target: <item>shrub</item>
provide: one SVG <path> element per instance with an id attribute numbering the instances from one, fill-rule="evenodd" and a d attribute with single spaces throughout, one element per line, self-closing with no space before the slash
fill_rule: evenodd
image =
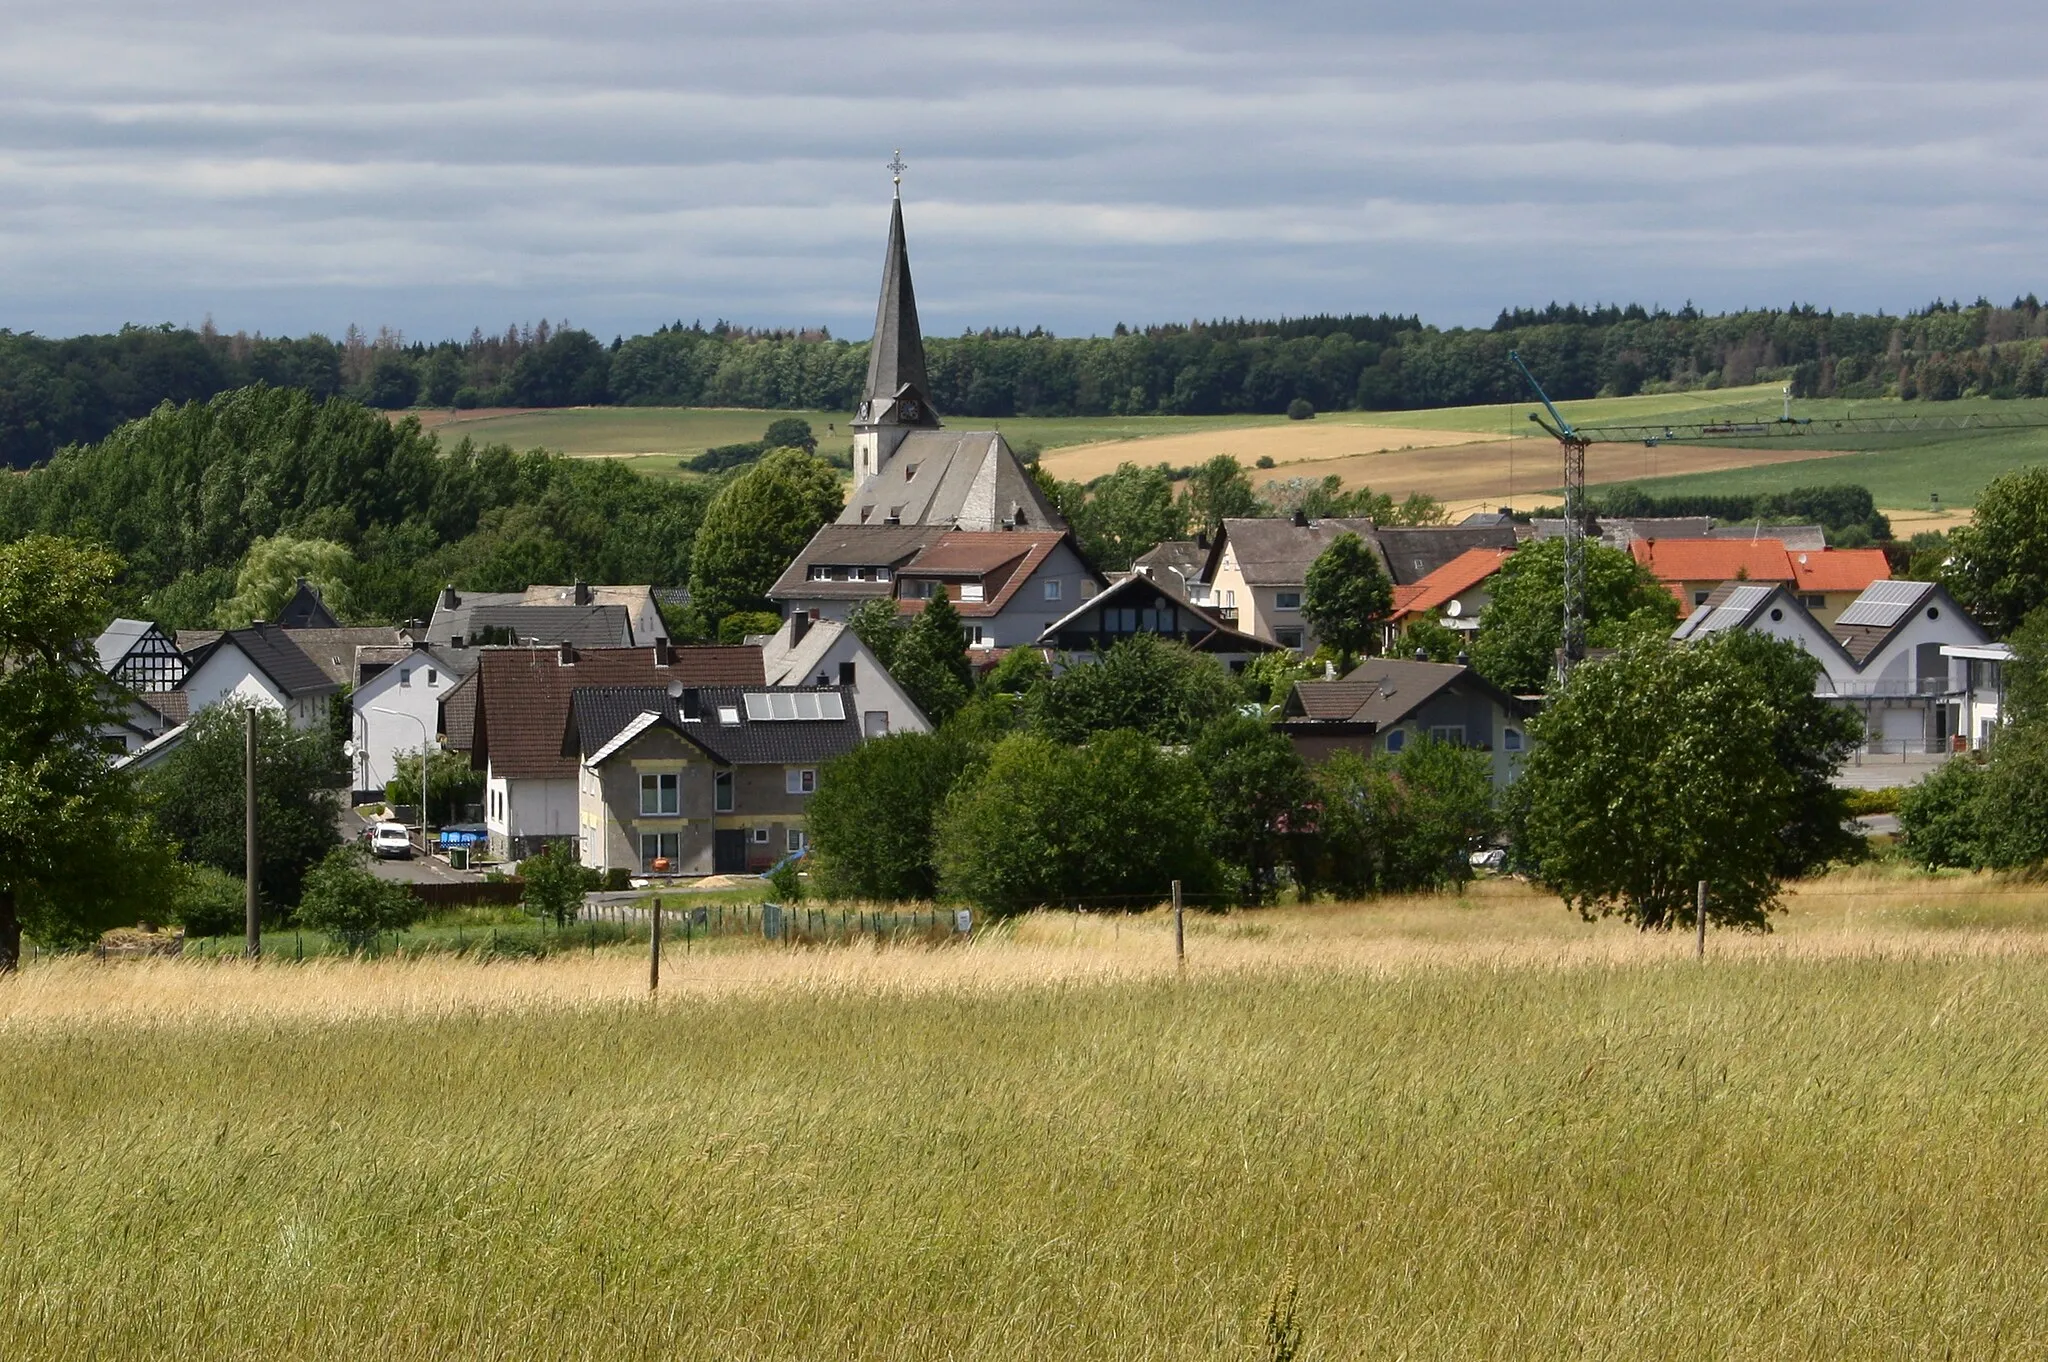
<path id="1" fill-rule="evenodd" d="M 1317 415 L 1314 405 L 1306 399 L 1297 397 L 1289 403 L 1286 412 L 1288 419 L 1297 421 L 1312 419 Z"/>
<path id="2" fill-rule="evenodd" d="M 1853 789 L 1844 792 L 1846 810 L 1850 817 L 1861 817 L 1899 812 L 1905 791 L 1897 787 L 1878 789 Z"/>
<path id="3" fill-rule="evenodd" d="M 1271 455 L 1260 455 L 1255 462 L 1255 467 L 1259 469 L 1270 469 L 1276 467 L 1276 461 Z"/>
<path id="4" fill-rule="evenodd" d="M 624 867 L 611 867 L 603 873 L 603 889 L 607 892 L 623 892 L 630 888 L 630 871 Z"/>
<path id="5" fill-rule="evenodd" d="M 382 932 L 404 930 L 418 920 L 424 908 L 420 900 L 401 885 L 380 879 L 364 868 L 365 854 L 358 846 L 337 847 L 307 873 L 297 916 L 300 924 L 343 941 L 352 950 L 363 950 Z"/>
<path id="6" fill-rule="evenodd" d="M 720 621 L 718 629 L 718 642 L 727 645 L 737 645 L 743 643 L 746 637 L 752 635 L 774 635 L 781 626 L 781 618 L 774 613 L 762 611 L 741 611 L 727 616 Z"/>
<path id="7" fill-rule="evenodd" d="M 242 877 L 231 875 L 210 866 L 185 864 L 178 867 L 178 875 L 172 891 L 169 919 L 183 928 L 188 937 L 224 936 L 241 932 L 245 925 L 245 882 Z"/>
<path id="8" fill-rule="evenodd" d="M 1982 801 L 1985 778 L 1984 769 L 1966 757 L 1948 761 L 1900 797 L 1898 807 L 1901 826 L 1900 845 L 1913 860 L 1926 867 L 1971 867 L 1982 863 L 1984 835 Z"/>
<path id="9" fill-rule="evenodd" d="M 573 920 L 580 910 L 587 884 L 586 872 L 578 862 L 575 847 L 569 841 L 556 841 L 548 845 L 540 854 L 525 858 L 519 866 L 524 887 L 521 902 L 537 916 L 553 919 L 558 926 Z"/>
<path id="10" fill-rule="evenodd" d="M 798 861 L 786 860 L 774 868 L 766 879 L 782 903 L 794 903 L 803 901 L 805 890 Z"/>
<path id="11" fill-rule="evenodd" d="M 934 734 L 900 733 L 866 742 L 826 764 L 806 813 L 815 850 L 815 871 L 826 892 L 839 897 L 885 900 L 928 899 L 937 893 L 935 826 L 939 812 L 964 771 L 979 757 L 979 748 L 951 728 Z"/>

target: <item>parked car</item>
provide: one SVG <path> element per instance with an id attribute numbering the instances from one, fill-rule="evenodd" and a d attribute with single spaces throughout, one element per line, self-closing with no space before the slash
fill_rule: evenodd
<path id="1" fill-rule="evenodd" d="M 1470 866 L 1476 871 L 1499 872 L 1504 869 L 1506 861 L 1506 850 L 1499 848 L 1490 848 L 1472 852 L 1468 858 Z"/>
<path id="2" fill-rule="evenodd" d="M 410 831 L 403 825 L 393 822 L 381 822 L 374 825 L 370 834 L 370 848 L 372 855 L 378 858 L 409 858 L 413 853 Z"/>

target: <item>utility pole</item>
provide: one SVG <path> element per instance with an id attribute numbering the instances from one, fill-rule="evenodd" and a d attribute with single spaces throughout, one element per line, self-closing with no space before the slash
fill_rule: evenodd
<path id="1" fill-rule="evenodd" d="M 1696 959 L 1703 961 L 1706 943 L 1708 881 L 1700 880 L 1697 887 L 1696 926 Z"/>
<path id="2" fill-rule="evenodd" d="M 1185 964 L 1185 951 L 1182 882 L 1177 879 L 1172 882 L 1172 904 L 1176 961 L 1177 967 L 1184 970 Z"/>
<path id="3" fill-rule="evenodd" d="M 257 814 L 258 715 L 253 703 L 245 711 L 245 953 L 250 960 L 257 959 L 261 953 L 258 881 L 259 860 Z"/>
<path id="4" fill-rule="evenodd" d="M 651 994 L 658 992 L 660 979 L 662 928 L 662 907 L 660 898 L 656 897 L 652 902 L 649 987 Z"/>

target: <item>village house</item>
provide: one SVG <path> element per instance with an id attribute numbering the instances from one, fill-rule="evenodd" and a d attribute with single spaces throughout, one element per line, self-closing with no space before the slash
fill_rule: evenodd
<path id="1" fill-rule="evenodd" d="M 1394 588 L 1392 611 L 1388 619 L 1390 636 L 1414 620 L 1433 619 L 1458 632 L 1476 632 L 1480 615 L 1490 600 L 1490 582 L 1514 550 L 1501 547 L 1471 548 L 1415 582 Z"/>
<path id="2" fill-rule="evenodd" d="M 473 715 L 468 741 L 472 767 L 485 772 L 485 821 L 491 855 L 502 860 L 519 860 L 554 842 L 578 837 L 578 757 L 563 750 L 573 692 L 580 686 L 704 686 L 725 684 L 758 687 L 765 685 L 760 647 L 671 647 L 665 638 L 648 647 L 579 650 L 571 645 L 548 648 L 492 648 L 481 651 L 474 683 Z"/>
<path id="3" fill-rule="evenodd" d="M 1784 583 L 1731 582 L 1719 584 L 1673 633 L 1678 640 L 1699 640 L 1734 628 L 1758 632 L 1793 643 L 1816 658 L 1823 668 L 1816 692 L 1856 712 L 1865 723 L 1867 751 L 1937 752 L 1949 749 L 1959 737 L 1966 746 L 1988 746 L 2003 715 L 2003 664 L 2010 656 L 1936 583 L 1895 580 L 1874 582 L 1829 623 L 1824 623 L 1805 605 L 1801 594 Z"/>
<path id="4" fill-rule="evenodd" d="M 537 585 L 515 592 L 458 592 L 451 583 L 439 593 L 425 636 L 430 643 L 453 648 L 531 643 L 546 647 L 566 642 L 580 648 L 645 646 L 670 637 L 651 586 L 622 586 L 590 585 L 579 581 L 569 586 Z"/>
<path id="5" fill-rule="evenodd" d="M 1493 686 L 1468 665 L 1374 657 L 1339 679 L 1296 682 L 1285 703 L 1277 728 L 1288 736 L 1304 760 L 1317 763 L 1338 751 L 1353 751 L 1366 758 L 1398 755 L 1417 739 L 1428 738 L 1488 753 L 1494 786 L 1504 788 L 1518 776 L 1527 751 L 1526 727 L 1533 706 Z"/>
<path id="6" fill-rule="evenodd" d="M 1777 538 L 1636 540 L 1629 546 L 1634 558 L 1671 591 L 1685 612 L 1698 607 L 1726 580 L 1784 584 L 1799 595 L 1802 603 L 1822 623 L 1830 622 L 1873 582 L 1889 579 L 1890 570 L 1882 549 L 1790 550 Z"/>
<path id="7" fill-rule="evenodd" d="M 576 763 L 577 827 L 582 865 L 602 870 L 624 868 L 637 874 L 693 876 L 760 871 L 807 846 L 806 810 L 825 764 L 863 740 L 847 689 L 839 687 L 762 688 L 742 686 L 697 687 L 673 683 L 667 686 L 579 686 L 574 689 L 561 751 Z"/>
<path id="8" fill-rule="evenodd" d="M 929 720 L 882 666 L 858 635 L 842 621 L 813 620 L 808 614 L 795 614 L 785 621 L 777 633 L 760 640 L 765 683 L 771 687 L 838 686 L 849 696 L 864 739 L 894 734 L 930 732 Z"/>
<path id="9" fill-rule="evenodd" d="M 281 709 L 295 728 L 308 729 L 327 722 L 330 705 L 342 688 L 293 641 L 291 634 L 275 624 L 257 621 L 246 628 L 178 635 L 178 643 L 185 653 L 188 671 L 176 690 L 183 694 L 188 717 L 223 701 L 264 703 Z"/>
<path id="10" fill-rule="evenodd" d="M 98 667 L 117 685 L 137 693 L 172 691 L 182 682 L 188 669 L 186 658 L 173 638 L 152 621 L 117 618 L 99 635 L 94 644 Z"/>
<path id="11" fill-rule="evenodd" d="M 1045 628 L 1036 645 L 1077 658 L 1092 658 L 1137 634 L 1151 634 L 1215 657 L 1236 672 L 1253 657 L 1278 650 L 1276 644 L 1239 631 L 1212 609 L 1194 603 L 1178 590 L 1179 579 L 1171 573 L 1156 578 L 1136 571 L 1125 575 Z"/>
<path id="12" fill-rule="evenodd" d="M 441 703 L 445 694 L 475 670 L 481 650 L 437 648 L 421 639 L 408 645 L 369 645 L 357 647 L 354 673 L 363 677 L 351 693 L 354 752 L 351 762 L 353 791 L 358 803 L 381 794 L 396 772 L 401 753 L 410 754 L 415 764 L 422 745 L 434 747 L 442 731 Z"/>
<path id="13" fill-rule="evenodd" d="M 1290 518 L 1225 519 L 1205 561 L 1201 577 L 1208 587 L 1206 605 L 1239 630 L 1296 652 L 1313 653 L 1320 641 L 1301 614 L 1308 568 L 1344 533 L 1356 534 L 1374 551 L 1394 587 L 1413 586 L 1475 548 L 1512 549 L 1518 540 L 1511 526 L 1485 522 L 1452 526 L 1378 526 L 1366 518 L 1311 519 L 1299 513 Z"/>

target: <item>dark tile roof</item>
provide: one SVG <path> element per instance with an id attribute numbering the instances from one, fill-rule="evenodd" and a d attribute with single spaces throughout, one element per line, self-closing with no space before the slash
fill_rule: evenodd
<path id="1" fill-rule="evenodd" d="M 1331 518 L 1298 525 L 1290 518 L 1267 518 L 1224 519 L 1222 532 L 1212 546 L 1204 565 L 1203 580 L 1214 582 L 1217 567 L 1227 547 L 1232 553 L 1247 583 L 1256 586 L 1303 584 L 1308 567 L 1344 533 L 1355 533 L 1377 549 L 1373 521 L 1363 518 Z"/>
<path id="2" fill-rule="evenodd" d="M 336 693 L 341 687 L 293 640 L 293 635 L 275 624 L 265 623 L 223 632 L 189 657 L 193 674 L 220 649 L 232 643 L 240 651 L 290 698 L 297 699 Z"/>
<path id="3" fill-rule="evenodd" d="M 587 686 L 575 688 L 561 749 L 573 760 L 583 760 L 601 749 L 644 712 L 659 716 L 657 722 L 684 737 L 725 765 L 819 764 L 852 749 L 860 740 L 858 713 L 849 687 L 778 687 L 775 694 L 812 693 L 841 695 L 843 717 L 836 720 L 751 720 L 743 697 L 768 691 L 766 687 L 699 687 L 700 718 L 685 721 L 678 701 L 662 686 Z M 735 715 L 736 723 L 723 722 L 721 708 Z"/>
<path id="4" fill-rule="evenodd" d="M 856 599 L 893 595 L 891 582 L 809 580 L 810 567 L 889 567 L 894 572 L 947 532 L 947 526 L 906 525 L 898 526 L 833 524 L 824 525 L 779 577 L 768 593 L 771 599 Z"/>
<path id="5" fill-rule="evenodd" d="M 1192 602 L 1181 588 L 1180 579 L 1170 572 L 1156 578 L 1134 573 L 1124 575 L 1043 630 L 1037 641 L 1039 646 L 1058 647 L 1063 636 L 1073 640 L 1073 648 L 1085 647 L 1081 640 L 1091 634 L 1079 626 L 1091 611 L 1113 603 L 1144 609 L 1144 603 L 1163 600 L 1185 614 L 1189 628 L 1173 632 L 1187 635 L 1187 644 L 1198 651 L 1216 653 L 1263 653 L 1277 650 L 1278 645 L 1238 631 L 1210 609 Z"/>
<path id="6" fill-rule="evenodd" d="M 1428 699 L 1454 686 L 1477 689 L 1514 715 L 1527 711 L 1523 702 L 1492 685 L 1469 666 L 1386 658 L 1369 659 L 1340 679 L 1297 682 L 1283 710 L 1287 718 L 1319 722 L 1371 723 L 1376 729 L 1398 724 Z"/>
<path id="7" fill-rule="evenodd" d="M 190 717 L 190 695 L 182 690 L 170 690 L 149 693 L 147 704 L 158 712 L 171 725 L 184 724 Z"/>
<path id="8" fill-rule="evenodd" d="M 479 687 L 471 748 L 473 765 L 492 768 L 499 776 L 517 778 L 573 778 L 576 760 L 562 755 L 561 746 L 574 688 L 592 685 L 665 685 L 672 680 L 701 685 L 762 685 L 765 677 L 759 647 L 674 647 L 670 667 L 657 668 L 653 647 L 580 650 L 572 664 L 561 663 L 559 649 L 495 648 L 483 650 L 477 675 Z"/>
<path id="9" fill-rule="evenodd" d="M 291 640 L 337 685 L 354 685 L 356 678 L 356 649 L 362 646 L 390 645 L 399 642 L 398 630 L 389 627 L 329 628 L 294 628 L 287 631 Z"/>
<path id="10" fill-rule="evenodd" d="M 317 589 L 302 576 L 297 582 L 296 591 L 280 610 L 278 623 L 288 630 L 315 629 L 329 630 L 341 628 L 340 622 L 325 605 Z"/>
<path id="11" fill-rule="evenodd" d="M 1192 540 L 1180 541 L 1163 541 L 1134 560 L 1133 569 L 1150 577 L 1171 573 L 1181 580 L 1198 580 L 1208 552 L 1207 546 Z"/>
<path id="12" fill-rule="evenodd" d="M 1405 585 L 1418 581 L 1448 564 L 1470 550 L 1482 548 L 1513 549 L 1518 540 L 1511 525 L 1468 525 L 1416 527 L 1384 526 L 1377 528 L 1369 538 L 1376 537 L 1394 584 Z"/>
<path id="13" fill-rule="evenodd" d="M 496 631 L 508 629 L 515 640 L 538 639 L 543 646 L 566 642 L 581 648 L 620 647 L 633 645 L 629 611 L 621 605 L 516 605 L 481 605 L 467 612 L 464 637 L 471 645 Z"/>

